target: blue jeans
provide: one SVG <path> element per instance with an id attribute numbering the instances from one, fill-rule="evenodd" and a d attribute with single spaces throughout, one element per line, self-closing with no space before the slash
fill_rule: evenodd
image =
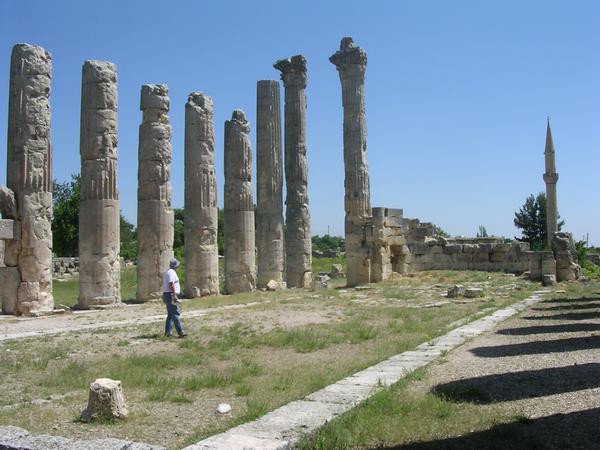
<path id="1" fill-rule="evenodd" d="M 171 335 L 173 324 L 179 336 L 186 335 L 181 325 L 180 318 L 180 313 L 179 309 L 177 305 L 173 303 L 172 298 L 173 297 L 172 293 L 163 293 L 163 302 L 165 303 L 167 310 L 167 316 L 165 324 L 165 335 Z"/>

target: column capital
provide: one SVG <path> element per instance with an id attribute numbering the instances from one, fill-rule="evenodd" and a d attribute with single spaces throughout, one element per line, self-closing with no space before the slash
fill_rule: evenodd
<path id="1" fill-rule="evenodd" d="M 169 105 L 168 89 L 167 85 L 161 84 L 146 84 L 141 86 L 140 103 L 140 110 L 153 109 L 164 111 L 169 111 Z"/>
<path id="2" fill-rule="evenodd" d="M 305 88 L 307 84 L 307 73 L 306 58 L 302 55 L 296 55 L 289 58 L 277 60 L 273 67 L 281 72 L 281 78 L 285 87 L 296 86 L 300 88 Z"/>
<path id="3" fill-rule="evenodd" d="M 367 62 L 367 54 L 365 50 L 355 45 L 351 37 L 345 37 L 341 39 L 340 50 L 333 54 L 328 60 L 333 64 L 334 64 L 342 77 L 349 75 L 353 72 L 358 70 L 362 76 L 366 70 Z"/>

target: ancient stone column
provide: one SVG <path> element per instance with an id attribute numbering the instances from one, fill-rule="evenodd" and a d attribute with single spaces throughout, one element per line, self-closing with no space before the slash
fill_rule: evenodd
<path id="1" fill-rule="evenodd" d="M 264 289 L 272 279 L 280 286 L 284 281 L 284 238 L 283 234 L 284 226 L 282 208 L 282 172 L 280 98 L 279 82 L 274 80 L 262 80 L 257 82 L 257 128 L 256 135 L 257 145 L 256 149 L 257 157 L 257 185 L 256 234 L 258 257 L 257 286 Z"/>
<path id="2" fill-rule="evenodd" d="M 354 45 L 352 38 L 347 37 L 342 39 L 339 51 L 330 57 L 330 61 L 337 67 L 342 86 L 342 100 L 344 113 L 343 130 L 345 177 L 345 232 L 347 268 L 347 285 L 351 286 L 369 282 L 371 278 L 371 270 L 370 251 L 367 236 L 368 232 L 367 223 L 371 217 L 370 190 L 368 167 L 366 157 L 367 135 L 364 100 L 364 83 L 367 60 L 366 52 L 361 48 Z"/>
<path id="3" fill-rule="evenodd" d="M 170 165 L 172 156 L 171 137 L 171 128 L 168 115 L 169 107 L 168 87 L 164 85 L 151 85 L 142 85 L 141 91 L 140 108 L 143 112 L 143 121 L 139 128 L 138 200 L 137 247 L 137 301 L 145 301 L 160 298 L 162 293 L 162 276 L 169 266 L 169 261 L 173 257 L 174 215 L 171 205 Z"/>
<path id="4" fill-rule="evenodd" d="M 305 90 L 307 81 L 306 58 L 300 54 L 290 58 L 277 61 L 273 66 L 280 71 L 285 89 L 284 121 L 285 125 L 285 169 L 286 191 L 286 229 L 285 233 L 286 277 L 288 287 L 310 287 L 312 283 L 312 245 L 310 231 L 310 216 L 308 208 L 307 180 L 308 174 L 306 152 L 306 99 Z"/>
<path id="5" fill-rule="evenodd" d="M 85 309 L 95 306 L 120 304 L 121 300 L 120 293 L 120 213 L 117 186 L 117 87 L 116 68 L 113 63 L 102 61 L 86 61 L 83 66 L 80 145 L 81 165 L 81 178 L 79 232 L 80 283 L 79 306 Z"/>
<path id="6" fill-rule="evenodd" d="M 185 108 L 185 194 L 184 216 L 185 228 L 184 232 L 185 246 L 185 296 L 192 297 L 218 295 L 219 289 L 218 248 L 217 235 L 218 219 L 216 183 L 214 161 L 213 102 L 209 96 L 199 92 L 194 92 L 189 95 Z"/>
<path id="7" fill-rule="evenodd" d="M 559 176 L 556 171 L 555 160 L 555 152 L 549 121 L 548 119 L 547 128 L 545 150 L 545 173 L 543 174 L 543 178 L 546 185 L 546 195 L 547 201 L 546 205 L 547 225 L 547 236 L 548 248 L 551 248 L 554 233 L 559 231 L 558 228 L 558 216 L 557 205 L 556 186 Z"/>
<path id="8" fill-rule="evenodd" d="M 252 164 L 251 148 L 248 134 L 250 130 L 249 124 L 242 110 L 234 110 L 231 120 L 225 122 L 224 159 L 225 176 L 224 199 L 224 249 L 225 289 L 227 293 L 232 294 L 251 291 L 255 289 L 255 236 L 254 211 L 251 180 Z"/>
<path id="9" fill-rule="evenodd" d="M 0 277 L 0 286 L 3 312 L 11 314 L 39 314 L 53 311 L 52 282 L 52 235 L 51 226 L 52 204 L 52 190 L 49 98 L 51 79 L 51 55 L 41 47 L 25 44 L 18 44 L 13 47 L 11 59 L 7 146 L 7 197 L 14 197 L 12 214 L 2 211 L 3 216 L 16 220 L 16 231 L 12 239 L 5 242 L 5 264 Z"/>

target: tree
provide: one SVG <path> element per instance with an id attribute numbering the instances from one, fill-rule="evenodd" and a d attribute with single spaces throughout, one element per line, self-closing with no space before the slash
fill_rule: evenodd
<path id="1" fill-rule="evenodd" d="M 488 234 L 485 226 L 481 225 L 478 228 L 477 237 L 480 238 L 484 237 L 488 237 Z"/>
<path id="2" fill-rule="evenodd" d="M 120 215 L 120 256 L 127 260 L 132 261 L 136 260 L 137 256 L 137 234 L 134 225 L 127 221 L 121 213 Z"/>
<path id="3" fill-rule="evenodd" d="M 547 247 L 546 195 L 542 191 L 535 196 L 532 194 L 527 198 L 523 206 L 515 213 L 514 224 L 516 227 L 522 230 L 522 238 L 515 237 L 515 238 L 530 243 L 532 250 L 541 250 Z M 558 217 L 558 230 L 560 231 L 565 222 Z"/>
<path id="4" fill-rule="evenodd" d="M 58 256 L 78 256 L 78 238 L 80 191 L 80 175 L 71 175 L 71 181 L 60 182 L 54 181 L 53 186 L 53 211 L 52 222 L 53 244 L 53 252 Z"/>

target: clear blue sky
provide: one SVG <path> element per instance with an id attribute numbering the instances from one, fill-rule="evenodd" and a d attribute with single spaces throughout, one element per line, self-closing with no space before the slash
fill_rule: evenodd
<path id="1" fill-rule="evenodd" d="M 453 235 L 474 235 L 481 224 L 492 234 L 514 237 L 513 216 L 529 194 L 545 190 L 542 179 L 546 115 L 550 115 L 556 149 L 559 212 L 577 239 L 589 232 L 590 242 L 600 246 L 600 179 L 600 2 L 596 1 L 315 1 L 103 1 L 0 0 L 0 167 L 5 167 L 9 64 L 12 44 L 26 42 L 41 45 L 52 53 L 54 70 L 51 96 L 54 178 L 62 181 L 79 171 L 79 130 L 81 67 L 85 59 L 102 59 L 117 63 L 119 86 L 119 184 L 123 214 L 136 223 L 137 158 L 140 86 L 145 83 L 167 83 L 170 89 L 173 136 L 173 205 L 183 207 L 183 161 L 184 105 L 189 91 L 203 91 L 214 98 L 219 201 L 222 205 L 223 161 L 223 124 L 235 108 L 243 108 L 251 122 L 253 146 L 257 79 L 278 79 L 279 73 L 271 67 L 276 59 L 302 53 L 308 59 L 308 130 L 309 192 L 313 234 L 343 234 L 343 179 L 341 90 L 337 72 L 328 59 L 344 36 L 350 36 L 367 51 L 369 59 L 366 84 L 368 147 L 373 206 L 404 208 L 404 216 L 434 222 Z M 5 170 L 0 168 L 0 183 L 6 183 Z"/>

